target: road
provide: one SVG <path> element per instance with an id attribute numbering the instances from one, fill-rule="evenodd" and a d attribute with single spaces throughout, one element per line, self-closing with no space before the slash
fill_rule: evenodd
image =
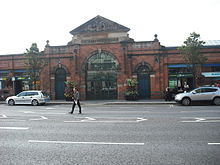
<path id="1" fill-rule="evenodd" d="M 8 106 L 2 103 L 0 106 L 0 164 L 3 165 L 98 165 L 187 165 L 191 164 L 196 165 L 220 165 L 220 110 L 219 106 L 210 106 L 206 105 L 200 106 L 192 106 L 186 107 L 178 105 L 104 105 L 90 105 L 83 106 L 82 110 L 83 114 L 78 114 L 78 108 L 73 115 L 67 113 L 70 111 L 71 105 L 21 106 Z"/>

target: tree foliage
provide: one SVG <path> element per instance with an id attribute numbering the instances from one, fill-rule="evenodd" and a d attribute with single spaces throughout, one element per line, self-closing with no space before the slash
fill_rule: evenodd
<path id="1" fill-rule="evenodd" d="M 189 37 L 184 41 L 184 45 L 182 45 L 179 49 L 181 53 L 182 54 L 185 61 L 188 65 L 192 71 L 193 76 L 194 86 L 197 84 L 196 82 L 199 76 L 200 76 L 198 72 L 199 68 L 202 64 L 206 62 L 207 58 L 201 53 L 201 49 L 205 43 L 204 41 L 200 40 L 200 36 L 201 35 L 194 32 L 192 33 L 191 33 Z"/>
<path id="2" fill-rule="evenodd" d="M 184 56 L 185 61 L 189 64 L 200 64 L 204 63 L 207 59 L 200 51 L 201 48 L 205 42 L 199 40 L 200 36 L 201 35 L 194 32 L 192 33 L 191 33 L 189 37 L 184 41 L 184 45 L 181 45 L 183 46 L 179 48 L 181 52 Z"/>
<path id="3" fill-rule="evenodd" d="M 45 57 L 44 59 L 44 55 L 41 51 L 40 53 L 36 43 L 33 43 L 30 48 L 31 49 L 26 49 L 26 52 L 24 54 L 26 58 L 25 63 L 25 65 L 28 71 L 28 74 L 32 82 L 33 82 L 34 88 L 35 90 L 37 87 L 37 81 L 41 80 L 40 79 L 40 73 L 43 68 L 47 63 Z"/>

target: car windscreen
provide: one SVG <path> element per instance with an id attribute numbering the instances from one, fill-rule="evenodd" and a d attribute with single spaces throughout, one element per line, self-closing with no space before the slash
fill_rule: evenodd
<path id="1" fill-rule="evenodd" d="M 18 94 L 17 97 L 26 96 L 27 93 L 26 92 L 22 92 Z"/>

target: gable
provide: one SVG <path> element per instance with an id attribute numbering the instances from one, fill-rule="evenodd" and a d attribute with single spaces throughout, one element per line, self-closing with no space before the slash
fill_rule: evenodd
<path id="1" fill-rule="evenodd" d="M 78 27 L 71 31 L 70 33 L 73 35 L 85 33 L 105 32 L 128 32 L 130 29 L 126 27 L 115 22 L 105 18 L 98 15 L 99 16 L 97 16 L 90 20 Z"/>

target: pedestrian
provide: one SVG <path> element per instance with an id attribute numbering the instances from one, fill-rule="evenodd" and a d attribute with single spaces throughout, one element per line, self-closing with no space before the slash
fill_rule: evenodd
<path id="1" fill-rule="evenodd" d="M 172 95 L 171 91 L 169 87 L 168 86 L 165 90 L 165 101 L 171 101 L 172 99 Z"/>
<path id="2" fill-rule="evenodd" d="M 217 84 L 217 88 L 218 86 L 220 89 L 220 82 L 218 82 Z"/>
<path id="3" fill-rule="evenodd" d="M 184 92 L 188 92 L 189 90 L 189 86 L 186 81 L 185 83 L 184 81 Z"/>
<path id="4" fill-rule="evenodd" d="M 79 99 L 80 97 L 79 91 L 75 88 L 73 88 L 73 95 L 72 99 L 73 99 L 72 111 L 68 113 L 73 114 L 74 110 L 74 109 L 77 103 L 79 110 L 79 114 L 83 113 L 81 111 L 81 107 Z"/>

